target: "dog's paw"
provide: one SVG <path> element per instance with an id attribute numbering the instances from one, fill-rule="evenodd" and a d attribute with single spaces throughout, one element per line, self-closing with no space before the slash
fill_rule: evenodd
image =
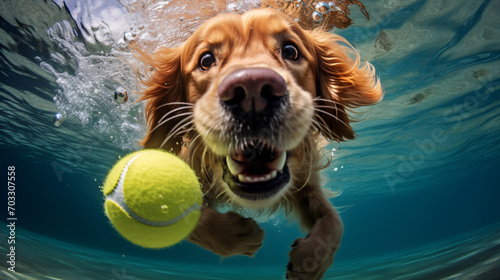
<path id="1" fill-rule="evenodd" d="M 264 232 L 257 223 L 253 219 L 244 217 L 234 212 L 227 212 L 226 215 L 229 222 L 229 226 L 225 231 L 224 238 L 227 245 L 227 255 L 245 255 L 253 257 L 260 247 L 262 246 L 264 238 Z"/>
<path id="2" fill-rule="evenodd" d="M 331 242 L 330 238 L 326 238 L 307 236 L 308 237 L 296 239 L 292 245 L 291 244 L 292 249 L 289 253 L 289 262 L 287 266 L 286 279 L 299 280 L 317 280 L 321 279 L 325 272 L 331 265 L 333 263 L 334 255 L 338 247 L 338 243 Z"/>
<path id="3" fill-rule="evenodd" d="M 221 213 L 205 206 L 202 210 L 200 221 L 195 229 L 193 230 L 188 238 L 189 241 L 211 251 L 216 254 L 224 257 L 236 255 L 245 255 L 253 257 L 257 251 L 262 245 L 264 237 L 264 232 L 253 219 L 245 218 L 234 212 Z"/>

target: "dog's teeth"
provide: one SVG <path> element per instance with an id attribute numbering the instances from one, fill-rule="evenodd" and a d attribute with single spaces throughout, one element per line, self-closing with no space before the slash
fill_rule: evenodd
<path id="1" fill-rule="evenodd" d="M 251 183 L 258 182 L 258 177 L 245 176 L 240 174 L 239 176 L 238 174 L 238 180 L 243 183 Z"/>
<path id="2" fill-rule="evenodd" d="M 231 174 L 235 175 L 235 176 L 239 174 L 243 171 L 244 168 L 245 167 L 235 161 L 231 156 L 227 156 L 226 159 L 227 165 Z"/>
<path id="3" fill-rule="evenodd" d="M 277 177 L 278 171 L 274 170 L 273 171 L 267 174 L 260 176 L 249 176 L 240 174 L 237 176 L 239 181 L 243 183 L 249 183 L 266 182 L 271 180 Z"/>

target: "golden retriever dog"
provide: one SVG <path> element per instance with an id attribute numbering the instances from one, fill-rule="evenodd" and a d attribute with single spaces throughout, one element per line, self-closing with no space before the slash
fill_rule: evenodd
<path id="1" fill-rule="evenodd" d="M 161 148 L 179 155 L 194 169 L 200 179 L 204 195 L 200 221 L 187 240 L 222 256 L 241 255 L 253 256 L 263 243 L 264 233 L 254 219 L 242 216 L 242 209 L 252 209 L 253 213 L 266 214 L 279 210 L 295 217 L 308 234 L 291 245 L 286 273 L 287 279 L 320 279 L 332 263 L 343 233 L 343 223 L 322 187 L 320 171 L 330 164 L 322 148 L 326 140 L 341 141 L 355 138 L 348 113 L 351 108 L 374 104 L 382 98 L 381 86 L 370 63 L 361 64 L 358 53 L 341 37 L 320 29 L 304 30 L 293 19 L 274 9 L 255 9 L 243 14 L 221 14 L 205 22 L 181 46 L 174 48 L 160 48 L 152 54 L 142 54 L 142 60 L 152 68 L 149 75 L 143 78 L 144 88 L 141 99 L 146 101 L 146 117 L 150 128 L 142 143 L 145 148 Z"/>

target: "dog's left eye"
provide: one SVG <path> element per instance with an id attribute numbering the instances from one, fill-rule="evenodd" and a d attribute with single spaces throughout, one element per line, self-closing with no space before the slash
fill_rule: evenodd
<path id="1" fill-rule="evenodd" d="M 291 44 L 286 44 L 282 49 L 282 54 L 283 58 L 294 61 L 298 61 L 300 58 L 301 57 L 299 52 L 295 46 Z"/>
<path id="2" fill-rule="evenodd" d="M 208 70 L 215 62 L 215 58 L 213 53 L 211 52 L 206 52 L 200 57 L 199 64 L 199 69 L 203 71 Z"/>

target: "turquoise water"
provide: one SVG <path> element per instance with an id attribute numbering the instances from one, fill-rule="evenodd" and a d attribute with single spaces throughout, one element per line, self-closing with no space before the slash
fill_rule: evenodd
<path id="1" fill-rule="evenodd" d="M 4 177 L 0 239 L 0 279 L 284 279 L 287 254 L 294 239 L 304 235 L 295 224 L 278 215 L 259 221 L 266 232 L 264 245 L 254 258 L 236 257 L 223 259 L 187 242 L 163 250 L 146 250 L 130 244 L 116 233 L 103 214 L 100 186 L 109 168 L 118 158 L 138 148 L 137 142 L 143 134 L 142 105 L 119 105 L 111 98 L 115 88 L 122 86 L 132 92 L 137 87 L 128 63 L 132 59 L 123 47 L 123 38 L 141 38 L 145 41 L 169 45 L 178 44 L 203 18 L 189 17 L 212 4 L 187 5 L 188 1 L 156 2 L 142 6 L 133 1 L 66 1 L 67 9 L 58 1 L 0 1 L 0 114 L 1 167 L 7 174 L 9 166 L 15 166 L 15 216 L 9 216 L 7 210 L 8 176 Z M 383 102 L 359 112 L 354 127 L 359 137 L 347 143 L 331 143 L 327 148 L 334 151 L 334 162 L 323 174 L 329 179 L 325 188 L 343 192 L 331 202 L 339 208 L 345 225 L 344 241 L 324 279 L 500 279 L 500 114 L 500 1 L 365 1 L 370 21 L 354 8 L 351 17 L 355 23 L 344 30 L 334 30 L 357 46 L 363 58 L 371 61 L 379 73 L 386 94 Z M 15 217 L 15 273 L 9 271 L 10 240 L 9 217 Z M 55 128 L 52 117 L 59 112 L 65 117 L 62 125 Z"/>

